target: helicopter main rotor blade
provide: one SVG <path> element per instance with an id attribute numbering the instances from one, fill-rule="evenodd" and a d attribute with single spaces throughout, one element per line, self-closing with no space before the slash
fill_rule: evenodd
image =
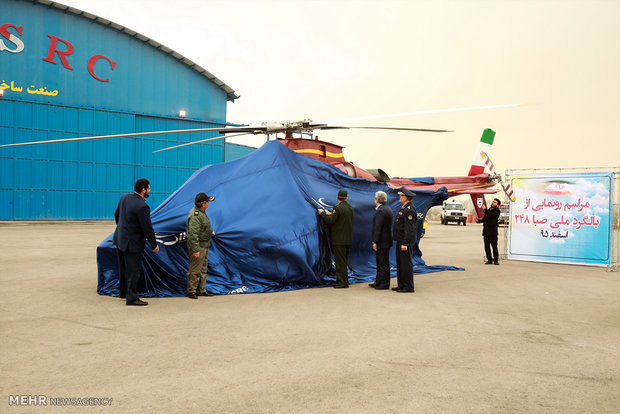
<path id="1" fill-rule="evenodd" d="M 410 131 L 419 132 L 437 132 L 441 133 L 446 132 L 455 132 L 451 130 L 424 129 L 418 128 L 412 128 L 390 127 L 359 127 L 355 126 L 357 127 L 348 127 L 351 129 L 369 129 L 390 130 Z"/>
<path id="2" fill-rule="evenodd" d="M 446 113 L 490 109 L 495 109 L 506 108 L 531 105 L 526 103 L 521 103 L 519 104 L 507 104 L 493 105 L 477 106 L 453 108 L 407 112 L 389 114 L 377 115 L 336 120 L 325 121 L 326 124 L 334 123 L 334 124 L 338 123 L 360 121 L 398 117 L 416 115 Z"/>
<path id="3" fill-rule="evenodd" d="M 227 127 L 223 128 L 202 128 L 196 129 L 174 130 L 157 131 L 122 134 L 83 137 L 64 139 L 27 142 L 0 145 L 0 147 L 6 147 L 32 145 L 55 143 L 74 142 L 104 139 L 149 136 L 169 134 L 195 133 L 204 132 L 217 132 L 223 134 L 237 132 L 251 133 L 253 134 L 264 133 L 266 129 L 265 127 Z"/>
<path id="4" fill-rule="evenodd" d="M 505 104 L 503 105 L 493 105 L 432 110 L 380 115 L 317 123 L 312 123 L 308 120 L 295 123 L 288 122 L 284 124 L 278 123 L 266 123 L 261 126 L 227 127 L 219 128 L 207 128 L 176 130 L 170 130 L 158 131 L 83 137 L 53 140 L 35 141 L 0 145 L 0 148 L 7 147 L 57 143 L 75 142 L 114 138 L 121 138 L 151 136 L 159 135 L 208 132 L 216 132 L 222 134 L 234 133 L 253 134 L 275 134 L 283 132 L 288 134 L 294 131 L 308 132 L 317 129 L 327 130 L 332 129 L 349 129 L 353 128 L 364 129 L 376 129 L 410 131 L 423 132 L 454 132 L 447 130 L 440 130 L 413 128 L 379 127 L 349 127 L 333 125 L 329 123 L 350 122 L 364 120 L 423 114 L 431 114 L 440 113 L 503 108 L 530 105 L 528 104 Z M 205 142 L 205 140 L 197 142 Z"/>
<path id="5" fill-rule="evenodd" d="M 342 126 L 334 126 L 324 125 L 326 126 L 316 127 L 314 129 L 326 130 L 343 129 L 350 129 L 350 127 Z"/>
<path id="6" fill-rule="evenodd" d="M 160 152 L 168 150 L 182 147 L 201 143 L 214 140 L 223 139 L 230 137 L 240 136 L 244 135 L 248 135 L 252 133 L 249 132 L 245 132 L 247 133 L 232 134 L 234 135 L 225 136 L 223 135 L 202 140 L 186 143 L 174 146 L 169 147 L 154 151 L 152 152 L 155 153 Z"/>

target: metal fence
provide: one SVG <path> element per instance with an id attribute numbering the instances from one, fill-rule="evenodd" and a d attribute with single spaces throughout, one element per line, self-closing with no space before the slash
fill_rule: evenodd
<path id="1" fill-rule="evenodd" d="M 620 271 L 620 167 L 593 167 L 591 168 L 565 168 L 543 169 L 512 169 L 506 170 L 505 181 L 510 184 L 511 176 L 518 175 L 550 174 L 559 173 L 584 173 L 613 172 L 612 189 L 612 215 L 611 262 L 607 269 L 609 271 Z M 509 226 L 505 226 L 503 232 L 504 246 L 500 256 L 503 259 L 507 259 L 508 251 Z"/>

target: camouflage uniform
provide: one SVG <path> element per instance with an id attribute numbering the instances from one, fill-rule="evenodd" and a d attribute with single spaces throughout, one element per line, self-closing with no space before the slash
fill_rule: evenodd
<path id="1" fill-rule="evenodd" d="M 190 212 L 187 218 L 187 240 L 189 256 L 189 268 L 187 284 L 187 288 L 188 294 L 203 294 L 207 291 L 205 287 L 208 262 L 208 250 L 211 245 L 211 240 L 213 232 L 210 221 L 206 213 L 199 208 L 194 207 Z M 198 258 L 194 257 L 194 252 L 201 252 Z"/>

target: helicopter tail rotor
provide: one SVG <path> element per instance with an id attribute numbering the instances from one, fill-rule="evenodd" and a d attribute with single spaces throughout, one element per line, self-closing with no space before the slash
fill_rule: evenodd
<path id="1" fill-rule="evenodd" d="M 486 166 L 488 167 L 490 172 L 494 172 L 495 174 L 489 176 L 490 179 L 494 181 L 497 180 L 501 186 L 504 191 L 505 195 L 513 202 L 517 201 L 515 195 L 514 197 L 514 192 L 511 188 L 510 184 L 504 184 L 502 179 L 501 174 L 495 172 L 494 171 L 494 165 L 490 158 L 486 152 L 482 151 L 480 155 L 484 161 Z"/>

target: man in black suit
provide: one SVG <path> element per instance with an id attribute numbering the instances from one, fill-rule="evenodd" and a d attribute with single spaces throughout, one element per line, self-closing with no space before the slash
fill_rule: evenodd
<path id="1" fill-rule="evenodd" d="M 499 205 L 500 207 L 501 201 L 496 198 L 492 202 L 491 207 L 487 209 L 483 209 L 484 217 L 478 222 L 483 221 L 483 233 L 484 246 L 487 259 L 486 264 L 492 264 L 499 265 L 498 240 L 498 221 L 500 214 Z"/>
<path id="2" fill-rule="evenodd" d="M 139 306 L 149 305 L 147 301 L 142 301 L 137 295 L 137 286 L 140 275 L 142 256 L 145 246 L 145 239 L 148 239 L 153 252 L 159 251 L 150 217 L 150 209 L 145 201 L 150 195 L 150 182 L 145 179 L 140 179 L 135 182 L 134 193 L 122 196 L 115 212 L 115 219 L 117 227 L 113 237 L 113 241 L 117 248 L 119 264 L 119 279 L 120 283 L 119 292 L 119 297 L 126 298 L 126 305 Z"/>
<path id="3" fill-rule="evenodd" d="M 382 191 L 376 191 L 375 198 L 376 212 L 373 218 L 372 236 L 373 244 L 373 248 L 376 252 L 376 263 L 377 269 L 375 282 L 368 285 L 378 290 L 385 290 L 389 289 L 390 283 L 390 273 L 389 252 L 392 245 L 392 229 L 393 213 L 390 207 L 386 205 L 387 199 L 387 194 Z"/>
<path id="4" fill-rule="evenodd" d="M 402 207 L 395 217 L 393 234 L 396 245 L 397 277 L 398 282 L 397 287 L 392 289 L 400 293 L 414 292 L 413 263 L 412 264 L 413 248 L 416 240 L 417 226 L 417 212 L 411 201 L 416 194 L 407 189 L 402 189 L 398 193 Z"/>

